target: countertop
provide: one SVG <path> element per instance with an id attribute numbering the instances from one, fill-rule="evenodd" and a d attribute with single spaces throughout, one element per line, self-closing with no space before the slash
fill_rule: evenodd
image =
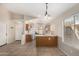
<path id="1" fill-rule="evenodd" d="M 37 36 L 58 36 L 56 35 L 34 35 Z"/>

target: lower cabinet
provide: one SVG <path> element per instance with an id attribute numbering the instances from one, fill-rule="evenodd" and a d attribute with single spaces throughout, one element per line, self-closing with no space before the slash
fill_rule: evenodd
<path id="1" fill-rule="evenodd" d="M 56 36 L 36 36 L 36 47 L 44 46 L 51 47 L 57 47 L 58 41 L 58 37 Z"/>
<path id="2" fill-rule="evenodd" d="M 27 34 L 25 40 L 27 42 L 31 42 L 32 40 L 32 35 Z"/>

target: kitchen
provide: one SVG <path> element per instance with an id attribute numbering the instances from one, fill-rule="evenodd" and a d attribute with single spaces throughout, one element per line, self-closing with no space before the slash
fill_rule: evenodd
<path id="1" fill-rule="evenodd" d="M 55 30 L 55 25 L 53 24 L 51 24 L 47 22 L 44 20 L 42 22 L 42 19 L 40 23 L 40 20 L 36 19 L 33 19 L 29 21 L 25 21 L 25 27 L 24 32 L 25 32 L 23 36 L 26 38 L 22 40 L 22 44 L 24 44 L 28 42 L 31 42 L 32 40 L 36 40 L 36 46 L 41 45 L 39 44 L 45 43 L 46 46 L 51 46 L 51 48 L 54 44 L 56 48 L 57 46 L 57 39 L 58 37 L 55 32 L 56 28 Z M 42 43 L 41 40 L 44 40 Z M 40 41 L 37 40 L 40 39 Z M 33 20 L 33 21 L 32 22 L 32 20 Z M 38 21 L 37 22 L 37 20 L 38 20 Z M 35 24 L 35 22 L 36 22 L 36 23 Z M 29 38 L 29 39 L 28 40 L 28 38 Z M 53 41 L 52 42 L 52 40 L 53 40 Z M 24 41 L 26 42 L 23 42 Z M 49 42 L 48 43 L 48 41 L 49 41 Z"/>

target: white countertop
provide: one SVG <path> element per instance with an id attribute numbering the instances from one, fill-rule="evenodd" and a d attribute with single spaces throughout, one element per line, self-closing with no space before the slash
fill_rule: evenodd
<path id="1" fill-rule="evenodd" d="M 37 36 L 58 36 L 56 35 L 34 35 Z"/>

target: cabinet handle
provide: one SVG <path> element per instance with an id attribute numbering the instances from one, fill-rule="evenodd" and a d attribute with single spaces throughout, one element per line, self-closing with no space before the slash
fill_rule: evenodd
<path id="1" fill-rule="evenodd" d="M 52 39 L 50 38 L 49 36 L 48 40 Z"/>

